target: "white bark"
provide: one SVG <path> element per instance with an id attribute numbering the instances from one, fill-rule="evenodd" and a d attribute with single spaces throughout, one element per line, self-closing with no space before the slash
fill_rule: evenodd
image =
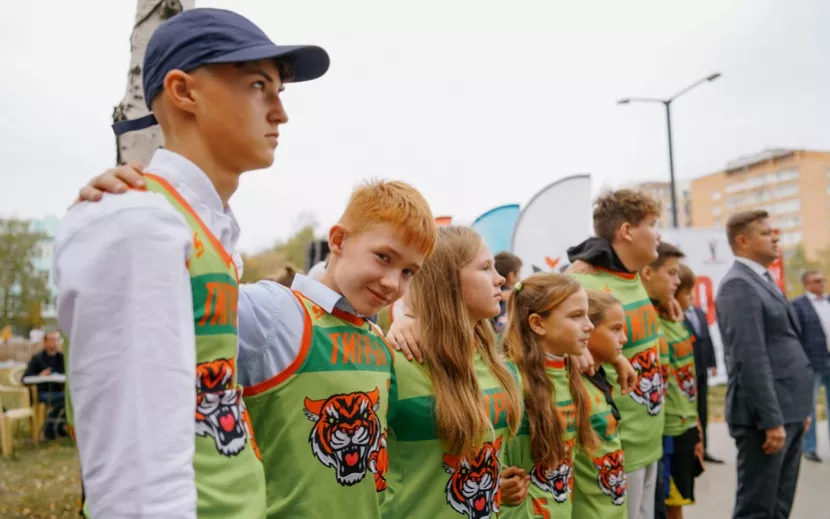
<path id="1" fill-rule="evenodd" d="M 142 82 L 142 68 L 147 45 L 154 30 L 165 20 L 184 10 L 193 8 L 196 0 L 138 0 L 134 27 L 131 36 L 131 60 L 128 72 L 126 93 L 120 104 L 113 109 L 113 122 L 129 119 L 137 119 L 149 113 L 145 101 Z M 117 164 L 122 164 L 135 160 L 147 165 L 154 151 L 163 145 L 161 130 L 156 126 L 144 130 L 127 133 L 116 138 Z"/>

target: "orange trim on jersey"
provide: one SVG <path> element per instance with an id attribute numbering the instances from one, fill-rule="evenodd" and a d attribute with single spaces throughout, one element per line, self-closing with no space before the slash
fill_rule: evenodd
<path id="1" fill-rule="evenodd" d="M 254 385 L 243 388 L 243 396 L 253 396 L 273 388 L 280 384 L 297 372 L 304 362 L 310 350 L 312 330 L 312 323 L 310 315 L 298 292 L 294 291 L 294 295 L 297 299 L 304 313 L 304 326 L 302 342 L 297 356 L 291 364 L 282 371 L 269 379 Z"/>
<path id="2" fill-rule="evenodd" d="M 593 267 L 598 270 L 615 276 L 627 280 L 633 280 L 637 278 L 637 273 L 631 273 L 621 272 L 598 266 Z"/>
<path id="3" fill-rule="evenodd" d="M 336 317 L 349 323 L 362 328 L 368 320 L 337 308 L 333 308 L 331 315 Z"/>
<path id="4" fill-rule="evenodd" d="M 161 177 L 148 173 L 144 173 L 144 175 L 160 184 L 162 188 L 166 190 L 190 215 L 199 225 L 205 233 L 213 246 L 225 263 L 229 266 L 233 265 L 235 274 L 238 282 L 238 274 L 235 264 L 230 256 L 221 243 L 204 223 L 195 211 L 174 188 L 171 184 Z"/>
<path id="5" fill-rule="evenodd" d="M 549 368 L 560 369 L 565 367 L 566 363 L 566 359 L 562 358 L 563 359 L 551 359 L 547 358 L 549 359 L 545 359 L 545 367 Z"/>

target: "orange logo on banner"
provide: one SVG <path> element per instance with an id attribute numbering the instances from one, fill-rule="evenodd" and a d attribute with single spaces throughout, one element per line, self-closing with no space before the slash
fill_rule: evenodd
<path id="1" fill-rule="evenodd" d="M 784 272 L 784 268 L 782 259 L 780 256 L 770 265 L 769 269 L 776 282 L 780 288 L 782 292 L 786 295 L 786 286 Z"/>

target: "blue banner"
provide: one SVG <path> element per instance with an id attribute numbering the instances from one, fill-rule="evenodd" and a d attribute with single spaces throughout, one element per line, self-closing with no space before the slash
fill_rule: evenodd
<path id="1" fill-rule="evenodd" d="M 494 255 L 503 251 L 510 251 L 513 232 L 520 213 L 520 208 L 519 204 L 510 204 L 497 207 L 490 210 L 478 217 L 471 227 L 481 234 L 491 251 Z"/>

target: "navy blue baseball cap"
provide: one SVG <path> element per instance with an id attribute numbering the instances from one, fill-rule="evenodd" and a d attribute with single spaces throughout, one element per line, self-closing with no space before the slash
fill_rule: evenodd
<path id="1" fill-rule="evenodd" d="M 329 69 L 330 59 L 325 50 L 319 47 L 302 45 L 282 46 L 276 45 L 263 31 L 247 18 L 231 11 L 209 8 L 197 8 L 182 12 L 163 22 L 153 33 L 146 49 L 143 70 L 143 85 L 146 103 L 149 109 L 153 99 L 162 92 L 164 79 L 171 70 L 188 72 L 207 64 L 234 63 L 267 59 L 286 58 L 291 61 L 294 71 L 293 83 L 317 79 Z M 112 125 L 116 135 L 149 127 L 158 123 L 152 113 L 139 119 L 120 121 Z"/>

